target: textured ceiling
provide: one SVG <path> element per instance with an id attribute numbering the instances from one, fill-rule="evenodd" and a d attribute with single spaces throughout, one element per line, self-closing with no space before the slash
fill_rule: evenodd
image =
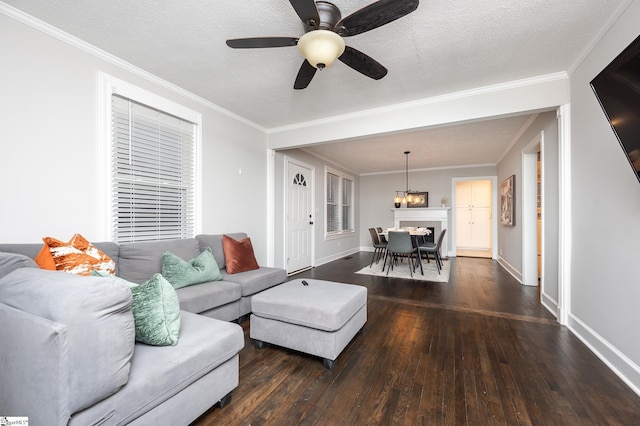
<path id="1" fill-rule="evenodd" d="M 409 166 L 411 170 L 496 164 L 515 140 L 530 123 L 531 115 L 521 115 L 512 117 L 439 127 L 390 135 L 362 138 L 356 140 L 322 144 L 304 148 L 304 150 L 335 163 L 348 167 L 351 172 L 358 174 L 396 172 L 405 169 L 405 158 L 404 151 L 410 151 Z"/>
<path id="2" fill-rule="evenodd" d="M 188 1 L 74 0 L 3 0 L 8 4 L 255 123 L 267 129 L 515 80 L 566 71 L 574 66 L 625 0 L 485 0 L 481 2 L 465 0 L 422 0 L 416 11 L 387 25 L 356 36 L 345 38 L 346 44 L 369 55 L 388 68 L 389 74 L 380 81 L 369 79 L 339 62 L 317 74 L 306 90 L 293 91 L 293 82 L 303 60 L 295 47 L 260 49 L 230 49 L 224 42 L 229 38 L 268 36 L 302 36 L 302 23 L 287 0 L 192 0 Z M 474 129 L 476 145 L 485 146 L 506 130 L 492 129 L 489 125 Z M 372 0 L 334 0 L 344 17 L 368 4 Z M 457 137 L 453 130 L 433 129 L 433 138 Z M 362 172 L 373 171 L 356 162 L 344 165 Z M 512 130 L 518 127 L 514 120 L 495 122 Z M 329 145 L 314 147 L 330 159 Z M 482 159 L 476 154 L 476 163 L 498 161 L 495 156 Z M 402 143 L 411 144 L 412 134 L 400 137 Z M 508 144 L 515 133 L 499 138 Z M 461 126 L 461 139 L 469 131 L 467 126 Z M 446 164 L 445 159 L 433 164 Z M 382 144 L 375 139 L 369 143 Z"/>

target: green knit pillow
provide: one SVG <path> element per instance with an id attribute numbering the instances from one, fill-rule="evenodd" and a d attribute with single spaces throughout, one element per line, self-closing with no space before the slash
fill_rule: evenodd
<path id="1" fill-rule="evenodd" d="M 222 276 L 220 272 L 217 264 L 213 256 L 211 248 L 207 247 L 204 251 L 194 258 L 188 261 L 186 261 L 168 251 L 163 252 L 162 267 L 162 274 L 171 284 L 176 289 L 195 284 L 212 281 L 221 280 Z"/>
<path id="2" fill-rule="evenodd" d="M 135 337 L 137 341 L 151 345 L 160 346 L 177 345 L 180 329 L 180 309 L 178 297 L 172 285 L 160 274 L 155 274 L 151 279 L 142 284 L 131 287 L 133 298 L 132 309 L 135 326 Z"/>
<path id="3" fill-rule="evenodd" d="M 142 284 L 133 283 L 116 276 L 99 271 L 93 270 L 90 275 L 116 279 L 128 285 L 132 293 L 132 312 L 134 319 L 136 341 L 157 346 L 177 345 L 180 328 L 180 312 L 179 301 L 175 290 L 167 280 L 160 274 L 156 274 L 149 280 Z"/>

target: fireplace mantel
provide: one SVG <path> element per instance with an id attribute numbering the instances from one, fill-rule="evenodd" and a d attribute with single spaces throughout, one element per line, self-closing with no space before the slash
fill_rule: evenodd
<path id="1" fill-rule="evenodd" d="M 394 227 L 400 227 L 402 221 L 415 221 L 440 222 L 440 228 L 436 232 L 435 239 L 437 240 L 440 230 L 448 228 L 448 223 L 450 207 L 434 207 L 432 208 L 405 208 L 391 209 L 394 215 Z M 443 257 L 448 257 L 448 238 L 445 237 L 442 244 L 441 251 Z"/>

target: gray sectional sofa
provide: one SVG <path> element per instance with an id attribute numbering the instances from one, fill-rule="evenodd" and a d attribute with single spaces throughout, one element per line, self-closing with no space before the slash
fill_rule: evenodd
<path id="1" fill-rule="evenodd" d="M 167 250 L 188 261 L 210 246 L 224 279 L 176 289 L 180 305 L 180 338 L 176 346 L 151 346 L 136 342 L 131 311 L 131 289 L 118 278 L 81 277 L 61 272 L 41 270 L 33 261 L 43 244 L 0 244 L 0 414 L 4 416 L 28 416 L 32 424 L 72 425 L 169 424 L 188 424 L 216 404 L 225 406 L 239 380 L 239 352 L 245 344 L 242 328 L 230 321 L 240 319 L 250 313 L 252 295 L 286 281 L 286 270 L 263 267 L 256 270 L 232 274 L 226 272 L 221 235 L 199 235 L 195 238 L 123 244 L 107 242 L 92 243 L 115 261 L 118 277 L 140 284 L 162 270 L 162 252 Z M 235 239 L 245 238 L 245 233 L 228 234 Z"/>

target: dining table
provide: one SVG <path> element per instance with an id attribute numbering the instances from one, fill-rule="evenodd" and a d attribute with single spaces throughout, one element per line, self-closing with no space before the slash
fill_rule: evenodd
<path id="1" fill-rule="evenodd" d="M 403 228 L 388 228 L 377 234 L 380 236 L 388 237 L 389 231 L 400 232 L 409 232 L 409 233 L 414 241 L 414 245 L 419 247 L 418 237 L 423 237 L 429 235 L 433 232 L 430 229 L 422 227 L 405 227 Z"/>
<path id="2" fill-rule="evenodd" d="M 377 234 L 387 237 L 389 231 L 402 232 L 409 232 L 410 235 L 415 237 L 418 236 L 422 236 L 431 235 L 431 231 L 427 228 L 415 227 L 407 227 L 403 228 L 388 228 Z"/>

